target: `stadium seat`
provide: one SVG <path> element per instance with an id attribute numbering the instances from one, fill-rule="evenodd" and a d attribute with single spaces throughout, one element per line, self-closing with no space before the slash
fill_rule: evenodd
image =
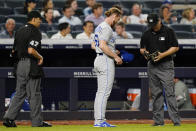
<path id="1" fill-rule="evenodd" d="M 25 24 L 21 23 L 16 23 L 15 26 L 15 31 L 16 31 Z"/>
<path id="2" fill-rule="evenodd" d="M 7 0 L 6 2 L 6 6 L 9 7 L 13 8 L 18 7 L 24 7 L 24 0 Z"/>
<path id="3" fill-rule="evenodd" d="M 50 37 L 59 31 L 57 30 L 53 30 L 51 31 L 47 31 L 47 36 L 50 38 L 52 38 Z"/>
<path id="4" fill-rule="evenodd" d="M 76 38 L 77 34 L 84 32 L 82 31 L 72 31 L 71 34 L 73 38 Z"/>
<path id="5" fill-rule="evenodd" d="M 58 23 L 58 20 L 63 16 L 59 16 L 55 18 L 54 19 L 55 23 Z"/>
<path id="6" fill-rule="evenodd" d="M 118 5 L 119 4 L 123 5 L 122 6 L 131 10 L 132 7 L 134 3 L 141 3 L 136 0 L 131 0 L 133 1 L 119 1 Z"/>
<path id="7" fill-rule="evenodd" d="M 128 16 L 131 14 L 130 10 L 127 8 L 123 7 L 122 9 L 123 11 L 123 15 Z"/>
<path id="8" fill-rule="evenodd" d="M 127 24 L 126 26 L 126 30 L 129 31 L 131 31 L 142 32 L 146 30 L 147 26 L 139 24 Z"/>
<path id="9" fill-rule="evenodd" d="M 116 3 L 117 2 L 110 0 L 112 1 L 96 1 L 102 3 L 104 8 L 111 8 L 113 4 L 114 6 Z"/>
<path id="10" fill-rule="evenodd" d="M 82 31 L 83 31 L 83 25 L 75 25 L 74 27 L 73 25 L 73 30 L 71 31 L 77 31 L 75 32 L 80 31 L 78 32 Z"/>
<path id="11" fill-rule="evenodd" d="M 5 26 L 5 23 L 0 23 L 0 33 L 4 30 Z"/>
<path id="12" fill-rule="evenodd" d="M 182 39 L 192 39 L 193 38 L 193 34 L 191 32 L 181 31 L 175 31 L 177 38 Z"/>
<path id="13" fill-rule="evenodd" d="M 142 34 L 142 32 L 132 31 L 127 31 L 132 34 L 134 38 L 141 38 Z"/>
<path id="14" fill-rule="evenodd" d="M 87 8 L 86 1 L 77 1 L 78 5 L 79 8 L 83 8 L 83 10 L 86 6 Z"/>
<path id="15" fill-rule="evenodd" d="M 37 2 L 36 7 L 37 8 L 42 9 L 43 7 L 43 0 L 39 0 L 39 2 Z"/>
<path id="16" fill-rule="evenodd" d="M 184 9 L 174 9 L 173 11 L 177 12 L 178 16 L 180 16 L 178 15 L 182 16 L 182 13 Z"/>
<path id="17" fill-rule="evenodd" d="M 6 7 L 7 8 L 3 7 L 0 7 L 0 15 L 9 15 L 13 14 L 13 12 L 12 8 Z"/>
<path id="18" fill-rule="evenodd" d="M 154 9 L 155 8 L 160 8 L 162 4 L 162 1 L 152 0 L 148 0 L 150 1 L 143 1 L 144 8 Z"/>
<path id="19" fill-rule="evenodd" d="M 24 14 L 24 7 L 17 7 L 15 8 L 14 9 L 14 14 Z"/>
<path id="20" fill-rule="evenodd" d="M 155 13 L 159 14 L 160 10 L 160 8 L 153 8 L 152 11 L 153 9 L 153 13 Z"/>
<path id="21" fill-rule="evenodd" d="M 4 1 L 0 1 L 0 7 L 5 7 L 5 3 L 4 5 L 5 2 Z"/>
<path id="22" fill-rule="evenodd" d="M 169 26 L 173 29 L 175 30 L 173 31 L 183 31 L 190 32 L 194 32 L 194 27 L 192 25 L 184 24 L 172 24 Z"/>
<path id="23" fill-rule="evenodd" d="M 64 7 L 65 3 L 65 1 L 53 1 L 55 9 L 56 8 L 61 8 L 62 9 Z"/>
<path id="24" fill-rule="evenodd" d="M 52 27 L 51 26 L 52 30 L 58 30 L 58 23 L 54 23 L 51 25 Z"/>
<path id="25" fill-rule="evenodd" d="M 2 15 L 0 15 L 0 23 L 5 23 L 6 20 L 6 16 Z"/>
<path id="26" fill-rule="evenodd" d="M 144 8 L 142 10 L 142 14 L 148 14 L 152 13 L 152 9 Z"/>
<path id="27" fill-rule="evenodd" d="M 46 23 L 42 23 L 40 26 L 40 30 L 45 33 L 47 33 L 47 31 L 56 30 L 57 27 L 58 29 L 58 25 L 49 25 Z"/>
<path id="28" fill-rule="evenodd" d="M 13 18 L 17 23 L 21 23 L 26 24 L 27 20 L 27 19 L 26 15 L 9 15 L 8 18 Z"/>

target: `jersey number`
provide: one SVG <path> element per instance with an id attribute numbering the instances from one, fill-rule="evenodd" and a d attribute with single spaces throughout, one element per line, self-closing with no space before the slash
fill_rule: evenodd
<path id="1" fill-rule="evenodd" d="M 96 48 L 97 47 L 99 47 L 99 39 L 97 34 L 95 34 L 94 38 Z"/>

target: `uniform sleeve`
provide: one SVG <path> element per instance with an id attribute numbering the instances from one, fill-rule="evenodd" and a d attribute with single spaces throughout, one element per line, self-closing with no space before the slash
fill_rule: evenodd
<path id="1" fill-rule="evenodd" d="M 140 41 L 140 48 L 146 48 L 146 39 L 145 34 L 143 34 Z"/>
<path id="2" fill-rule="evenodd" d="M 177 40 L 175 32 L 171 29 L 169 32 L 168 41 L 169 47 L 178 47 L 178 40 Z"/>
<path id="3" fill-rule="evenodd" d="M 29 41 L 29 45 L 28 46 L 35 49 L 36 50 L 38 50 L 41 44 L 41 33 L 36 31 L 32 31 Z"/>
<path id="4" fill-rule="evenodd" d="M 100 34 L 99 35 L 99 40 L 103 40 L 107 42 L 109 42 L 110 39 L 113 34 L 112 30 L 111 30 L 108 28 L 103 28 Z"/>

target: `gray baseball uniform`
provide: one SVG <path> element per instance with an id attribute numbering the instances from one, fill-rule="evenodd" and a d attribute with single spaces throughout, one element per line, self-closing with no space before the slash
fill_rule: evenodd
<path id="1" fill-rule="evenodd" d="M 94 106 L 94 110 L 95 124 L 99 124 L 105 121 L 105 116 L 107 101 L 112 89 L 114 78 L 115 72 L 115 68 L 114 59 L 108 56 L 99 48 L 99 44 L 100 40 L 102 40 L 106 41 L 109 48 L 114 52 L 115 52 L 115 40 L 113 36 L 113 31 L 110 25 L 109 26 L 106 22 L 102 22 L 95 30 L 95 35 L 94 39 L 96 50 L 97 56 L 94 62 L 94 67 L 97 74 L 98 89 L 97 89 L 95 101 Z"/>

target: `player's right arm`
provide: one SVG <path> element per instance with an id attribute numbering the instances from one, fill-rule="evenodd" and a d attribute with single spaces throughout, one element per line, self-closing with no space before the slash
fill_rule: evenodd
<path id="1" fill-rule="evenodd" d="M 121 58 L 115 53 L 111 51 L 111 49 L 107 46 L 107 42 L 103 40 L 100 40 L 99 47 L 105 54 L 111 57 L 115 60 L 118 65 L 119 65 L 123 63 Z"/>

